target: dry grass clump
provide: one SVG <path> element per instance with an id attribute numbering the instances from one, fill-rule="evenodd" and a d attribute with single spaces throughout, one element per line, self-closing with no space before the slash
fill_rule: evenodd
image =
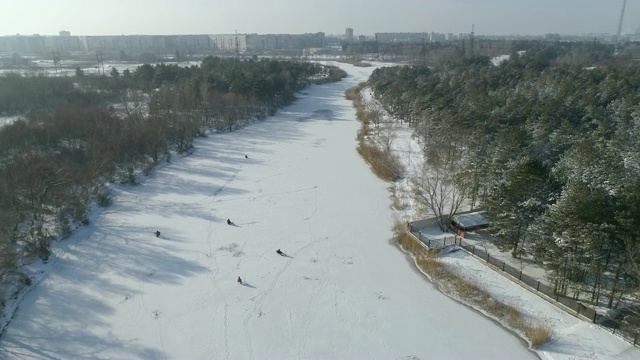
<path id="1" fill-rule="evenodd" d="M 392 240 L 396 244 L 401 247 L 401 249 L 412 254 L 417 257 L 424 256 L 426 255 L 426 249 L 421 245 L 416 242 L 406 231 L 405 225 L 398 221 L 396 221 L 393 226 L 394 236 Z"/>
<path id="2" fill-rule="evenodd" d="M 518 309 L 513 306 L 509 305 L 505 305 L 506 307 L 506 319 L 508 323 L 515 323 L 516 321 L 520 321 L 523 317 L 522 318 L 522 314 L 519 309 Z"/>
<path id="3" fill-rule="evenodd" d="M 366 115 L 366 113 L 363 107 L 356 107 L 356 116 L 359 121 L 364 125 L 362 126 L 368 126 L 369 124 L 368 118 Z"/>
<path id="4" fill-rule="evenodd" d="M 373 145 L 361 142 L 357 149 L 359 154 L 364 158 L 366 162 L 370 164 L 372 170 L 376 175 L 384 180 L 391 181 L 395 181 L 400 177 L 402 168 L 400 167 L 399 163 L 392 154 L 381 149 Z"/>
<path id="5" fill-rule="evenodd" d="M 362 61 L 357 61 L 351 64 L 358 67 L 370 67 L 372 66 L 371 63 L 366 62 Z"/>
<path id="6" fill-rule="evenodd" d="M 394 225 L 395 234 L 393 242 L 403 250 L 414 255 L 415 262 L 418 267 L 430 276 L 439 278 L 447 276 L 447 269 L 444 265 L 437 257 L 437 252 L 431 249 L 427 249 L 423 246 L 415 241 L 405 230 L 402 224 L 397 221 Z"/>
<path id="7" fill-rule="evenodd" d="M 359 143 L 364 143 L 367 137 L 368 137 L 371 135 L 371 131 L 370 127 L 366 126 L 362 126 L 358 131 L 357 136 L 356 138 Z"/>
<path id="8" fill-rule="evenodd" d="M 371 167 L 373 172 L 379 177 L 387 181 L 394 181 L 399 179 L 403 170 L 402 166 L 398 160 L 392 153 L 388 147 L 386 148 L 377 144 L 371 139 L 370 116 L 363 103 L 359 92 L 368 85 L 365 81 L 356 86 L 345 91 L 345 95 L 347 99 L 351 100 L 356 111 L 356 116 L 362 125 L 357 135 L 357 139 L 359 143 L 358 150 L 359 153 Z"/>
<path id="9" fill-rule="evenodd" d="M 553 331 L 550 325 L 546 323 L 534 323 L 526 322 L 521 325 L 520 329 L 524 332 L 526 337 L 529 341 L 532 347 L 537 347 L 546 343 L 551 340 Z"/>
<path id="10" fill-rule="evenodd" d="M 458 296 L 464 299 L 474 299 L 477 301 L 481 302 L 486 306 L 487 310 L 495 308 L 492 299 L 486 297 L 483 291 L 477 285 L 467 282 L 460 278 L 455 275 L 452 271 L 447 280 L 452 282 L 453 287 L 455 291 Z"/>
<path id="11" fill-rule="evenodd" d="M 446 278 L 447 274 L 447 270 L 443 263 L 432 253 L 428 253 L 427 256 L 417 259 L 416 264 L 421 270 L 429 274 L 434 278 L 439 279 Z"/>
<path id="12" fill-rule="evenodd" d="M 394 242 L 403 250 L 413 255 L 417 267 L 431 278 L 434 282 L 438 284 L 441 291 L 473 307 L 480 309 L 507 326 L 523 335 L 533 348 L 537 347 L 551 340 L 553 329 L 547 323 L 533 322 L 525 318 L 521 311 L 514 306 L 505 304 L 494 298 L 485 290 L 468 281 L 455 271 L 439 260 L 437 253 L 427 250 L 413 237 L 406 233 L 402 224 L 398 222 L 394 225 Z"/>
<path id="13" fill-rule="evenodd" d="M 359 91 L 360 91 L 357 86 L 348 89 L 345 91 L 345 95 L 346 99 L 355 102 L 357 99 L 359 102 Z"/>
<path id="14" fill-rule="evenodd" d="M 345 95 L 347 99 L 358 103 L 362 106 L 362 103 L 360 95 L 360 91 L 368 85 L 367 82 L 360 82 L 357 86 L 350 88 L 345 91 Z"/>
<path id="15" fill-rule="evenodd" d="M 355 66 L 362 67 L 368 67 L 372 66 L 371 63 L 365 62 L 361 60 L 357 59 L 338 59 L 337 62 L 350 64 Z"/>

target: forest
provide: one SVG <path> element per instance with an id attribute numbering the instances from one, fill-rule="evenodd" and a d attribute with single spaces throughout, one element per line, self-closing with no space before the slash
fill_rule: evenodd
<path id="1" fill-rule="evenodd" d="M 111 203 L 110 184 L 119 183 L 135 184 L 139 173 L 148 173 L 161 161 L 170 161 L 172 155 L 193 151 L 193 140 L 209 133 L 232 131 L 251 122 L 262 119 L 295 100 L 295 93 L 312 83 L 339 81 L 346 75 L 341 69 L 307 62 L 264 60 L 243 60 L 208 57 L 198 66 L 183 67 L 163 64 L 138 66 L 134 71 L 112 69 L 109 75 L 86 75 L 79 68 L 74 76 L 25 76 L 10 74 L 0 77 L 0 114 L 19 114 L 21 119 L 0 128 L 0 284 L 22 281 L 26 286 L 31 281 L 19 271 L 21 267 L 38 259 L 48 260 L 52 242 L 68 237 L 76 228 L 87 224 L 91 205 L 107 206 Z M 0 310 L 4 305 L 4 299 L 12 294 L 0 294 Z"/>
<path id="2" fill-rule="evenodd" d="M 377 99 L 391 116 L 410 125 L 424 147 L 428 178 L 438 177 L 441 184 L 453 184 L 471 209 L 482 209 L 491 222 L 490 231 L 497 246 L 517 257 L 530 256 L 548 269 L 556 294 L 588 300 L 592 304 L 638 313 L 637 302 L 629 301 L 637 296 L 640 277 L 640 251 L 638 223 L 640 217 L 640 65 L 622 54 L 616 58 L 613 46 L 594 43 L 522 42 L 514 46 L 508 59 L 496 64 L 488 56 L 467 56 L 433 66 L 384 67 L 375 70 L 369 82 Z M 443 215 L 442 223 L 445 230 L 449 220 Z"/>

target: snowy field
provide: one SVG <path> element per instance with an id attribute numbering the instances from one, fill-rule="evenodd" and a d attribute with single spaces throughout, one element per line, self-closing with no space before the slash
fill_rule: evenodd
<path id="1" fill-rule="evenodd" d="M 0 358 L 15 359 L 161 359 L 536 359 L 638 359 L 638 350 L 605 333 L 593 333 L 589 324 L 571 320 L 538 355 L 527 348 L 524 342 L 491 320 L 437 291 L 413 266 L 410 260 L 389 243 L 394 212 L 390 207 L 388 184 L 376 178 L 355 151 L 358 125 L 353 108 L 344 97 L 344 90 L 366 80 L 373 69 L 339 64 L 351 75 L 340 83 L 309 87 L 296 103 L 268 119 L 232 133 L 218 134 L 196 141 L 196 153 L 160 167 L 134 187 L 117 187 L 113 206 L 95 211 L 90 225 L 70 239 L 56 244 L 49 265 L 33 268 L 38 284 L 22 301 L 18 312 L 0 341 Z M 550 318 L 569 316 L 550 306 L 543 309 L 537 296 L 507 285 L 502 277 L 470 257 L 452 257 L 448 259 L 479 281 L 495 281 L 497 295 L 510 297 Z M 419 157 L 408 137 L 396 145 L 418 163 Z M 245 282 L 241 285 L 235 281 L 239 275 Z M 275 254 L 280 248 L 286 256 Z"/>
<path id="2" fill-rule="evenodd" d="M 13 116 L 0 116 L 0 127 L 6 126 L 10 125 L 16 121 L 22 118 L 25 118 L 22 116 L 15 115 Z"/>

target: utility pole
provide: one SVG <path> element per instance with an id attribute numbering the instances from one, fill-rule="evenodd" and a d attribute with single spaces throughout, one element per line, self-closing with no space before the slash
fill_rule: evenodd
<path id="1" fill-rule="evenodd" d="M 461 55 L 463 58 L 466 54 L 466 41 L 465 37 L 462 37 L 461 48 Z"/>
<path id="2" fill-rule="evenodd" d="M 237 30 L 235 30 L 235 45 L 236 55 L 236 59 L 239 59 L 239 46 Z"/>
<path id="3" fill-rule="evenodd" d="M 624 16 L 627 0 L 623 0 L 623 2 L 619 20 L 618 24 L 617 33 L 615 41 L 616 43 L 620 43 L 621 39 L 621 34 Z"/>
<path id="4" fill-rule="evenodd" d="M 96 48 L 96 58 L 98 67 L 98 73 L 99 75 L 102 68 L 102 72 L 103 76 L 105 74 L 104 67 L 104 62 L 102 52 L 102 50 L 98 51 Z"/>
<path id="5" fill-rule="evenodd" d="M 54 67 L 57 74 L 58 71 L 58 58 L 57 58 L 54 50 L 52 50 L 52 57 L 54 65 Z"/>
<path id="6" fill-rule="evenodd" d="M 100 60 L 97 48 L 96 50 L 96 59 L 97 63 L 98 75 L 100 74 Z"/>
<path id="7" fill-rule="evenodd" d="M 472 24 L 472 27 L 470 35 L 470 46 L 469 53 L 470 57 L 473 57 L 474 55 L 474 24 Z"/>
<path id="8" fill-rule="evenodd" d="M 102 52 L 102 50 L 100 50 L 100 58 L 102 69 L 103 76 L 105 74 L 104 63 L 104 58 Z"/>

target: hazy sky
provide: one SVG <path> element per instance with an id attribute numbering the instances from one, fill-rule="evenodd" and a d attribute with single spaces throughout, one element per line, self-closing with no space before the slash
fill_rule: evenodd
<path id="1" fill-rule="evenodd" d="M 623 0 L 617 0 L 228 0 L 0 0 L 0 35 L 24 34 L 57 35 L 59 30 L 68 30 L 74 35 L 191 34 L 238 33 L 291 33 L 324 32 L 328 34 L 343 34 L 346 27 L 353 27 L 355 35 L 372 35 L 376 32 L 431 32 L 452 33 L 469 32 L 473 23 L 477 34 L 534 34 L 557 33 L 563 34 L 616 33 Z M 628 0 L 622 33 L 633 33 L 640 25 L 640 0 Z"/>

